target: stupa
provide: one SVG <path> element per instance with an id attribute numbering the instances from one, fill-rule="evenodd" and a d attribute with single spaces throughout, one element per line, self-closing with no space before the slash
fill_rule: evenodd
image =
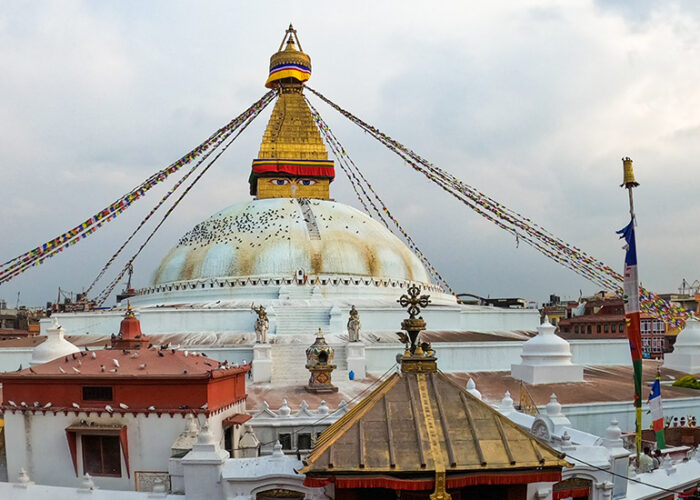
<path id="1" fill-rule="evenodd" d="M 362 317 L 362 343 L 335 352 L 340 380 L 350 370 L 361 379 L 365 372 L 363 347 L 369 350 L 371 342 L 394 341 L 393 328 L 403 315 L 395 299 L 413 286 L 430 295 L 433 307 L 425 317 L 436 330 L 456 332 L 493 332 L 535 330 L 538 316 L 535 310 L 499 308 L 462 304 L 432 281 L 420 258 L 383 224 L 352 207 L 332 199 L 331 190 L 336 171 L 303 93 L 305 83 L 311 76 L 311 57 L 303 51 L 295 29 L 290 25 L 277 52 L 272 55 L 265 85 L 279 94 L 247 178 L 253 199 L 226 207 L 187 231 L 157 265 L 150 285 L 139 290 L 129 299 L 142 325 L 151 337 L 164 342 L 163 335 L 178 335 L 172 342 L 186 344 L 214 342 L 218 345 L 250 345 L 250 352 L 240 353 L 240 359 L 256 360 L 255 380 L 262 382 L 274 378 L 274 365 L 284 360 L 263 346 L 267 344 L 298 343 L 301 352 L 285 353 L 289 360 L 303 357 L 301 346 L 313 343 L 313 333 L 321 327 L 330 345 L 346 344 L 355 333 L 348 331 L 347 319 L 353 305 Z M 109 335 L 118 332 L 124 309 L 60 314 L 67 335 Z M 264 308 L 267 323 L 264 333 L 255 329 L 260 307 Z"/>

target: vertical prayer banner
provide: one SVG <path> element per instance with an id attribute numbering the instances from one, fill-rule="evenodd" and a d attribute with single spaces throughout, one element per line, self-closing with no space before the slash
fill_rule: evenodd
<path id="1" fill-rule="evenodd" d="M 631 218 L 630 223 L 624 228 L 617 232 L 626 241 L 625 265 L 623 287 L 623 295 L 627 336 L 629 341 L 633 365 L 635 394 L 634 395 L 634 403 L 636 415 L 636 446 L 638 455 L 641 450 L 641 403 L 642 381 L 642 350 L 640 316 L 640 302 L 635 233 L 634 228 L 634 218 Z"/>
<path id="2" fill-rule="evenodd" d="M 664 428 L 664 422 L 662 404 L 660 378 L 660 373 L 657 372 L 657 376 L 656 379 L 652 385 L 648 403 L 650 408 L 654 431 L 655 431 L 658 450 L 666 448 Z"/>

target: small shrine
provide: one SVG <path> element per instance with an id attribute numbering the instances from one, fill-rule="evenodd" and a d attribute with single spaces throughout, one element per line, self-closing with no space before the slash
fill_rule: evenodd
<path id="1" fill-rule="evenodd" d="M 150 342 L 149 338 L 144 335 L 141 330 L 140 322 L 136 317 L 134 312 L 129 302 L 123 321 L 121 321 L 119 333 L 111 337 L 111 349 L 123 349 L 130 350 L 146 348 Z"/>
<path id="2" fill-rule="evenodd" d="M 333 483 L 335 487 L 335 498 L 346 500 L 384 498 L 409 498 L 413 500 L 456 500 L 470 498 L 534 498 L 531 486 L 535 483 L 540 490 L 561 480 L 563 467 L 571 466 L 558 451 L 534 437 L 459 385 L 437 369 L 437 356 L 430 344 L 420 341 L 420 333 L 427 325 L 419 315 L 421 308 L 430 305 L 430 298 L 413 285 L 398 302 L 408 310 L 409 317 L 402 322 L 403 331 L 398 334 L 406 348 L 400 359 L 401 369 L 384 379 L 375 390 L 320 435 L 300 472 L 306 475 L 304 484 L 309 487 L 321 487 Z"/>
<path id="3" fill-rule="evenodd" d="M 310 372 L 309 384 L 305 387 L 306 391 L 314 393 L 338 392 L 338 388 L 331 383 L 331 375 L 336 366 L 333 362 L 334 353 L 334 349 L 328 345 L 320 328 L 319 329 L 315 341 L 306 351 L 307 361 L 306 367 Z"/>

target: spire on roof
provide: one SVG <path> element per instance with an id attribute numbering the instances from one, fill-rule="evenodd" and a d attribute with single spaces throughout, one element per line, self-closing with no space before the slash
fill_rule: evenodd
<path id="1" fill-rule="evenodd" d="M 270 59 L 270 73 L 265 86 L 279 90 L 279 96 L 265 131 L 258 157 L 253 161 L 252 170 L 249 180 L 251 194 L 263 198 L 288 197 L 329 199 L 329 183 L 334 179 L 334 167 L 309 108 L 302 94 L 303 84 L 309 79 L 311 72 L 310 56 L 302 52 L 296 31 L 291 24 L 283 38 L 280 48 Z"/>
<path id="2" fill-rule="evenodd" d="M 120 325 L 119 334 L 112 337 L 111 347 L 114 349 L 139 349 L 148 345 L 149 339 L 142 333 L 139 319 L 135 317 L 135 312 L 128 301 L 127 309 Z"/>

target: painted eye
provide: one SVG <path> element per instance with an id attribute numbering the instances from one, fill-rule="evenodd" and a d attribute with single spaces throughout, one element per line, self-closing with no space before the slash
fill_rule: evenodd
<path id="1" fill-rule="evenodd" d="M 277 185 L 282 186 L 280 185 L 285 185 L 289 184 L 289 180 L 287 179 L 270 179 L 272 180 L 268 181 L 274 185 Z"/>
<path id="2" fill-rule="evenodd" d="M 299 182 L 302 185 L 306 186 L 310 186 L 316 184 L 317 181 L 312 179 L 300 179 Z"/>

